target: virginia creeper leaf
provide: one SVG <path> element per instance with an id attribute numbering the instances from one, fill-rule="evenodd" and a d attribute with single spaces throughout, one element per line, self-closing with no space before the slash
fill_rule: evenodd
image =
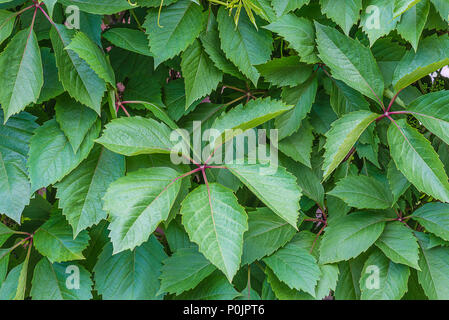
<path id="1" fill-rule="evenodd" d="M 202 185 L 191 192 L 184 200 L 181 208 L 182 222 L 191 240 L 198 244 L 200 252 L 218 268 L 225 274 L 230 282 L 239 268 L 243 247 L 243 234 L 248 228 L 247 217 L 244 209 L 237 201 L 237 199 L 230 189 L 212 182 L 209 186 Z"/>

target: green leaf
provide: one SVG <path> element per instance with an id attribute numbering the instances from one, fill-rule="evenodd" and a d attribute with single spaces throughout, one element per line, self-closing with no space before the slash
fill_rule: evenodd
<path id="1" fill-rule="evenodd" d="M 409 278 L 408 289 L 407 293 L 406 293 L 402 299 L 403 300 L 428 300 L 428 299 L 419 283 L 417 274 L 416 270 L 410 269 L 411 273 Z"/>
<path id="2" fill-rule="evenodd" d="M 31 103 L 36 103 L 44 82 L 43 75 L 42 61 L 37 38 L 35 33 L 31 27 L 20 31 L 14 36 L 0 56 L 0 84 L 0 103 L 4 111 L 4 123 L 11 116 L 20 112 Z"/>
<path id="3" fill-rule="evenodd" d="M 406 48 L 398 43 L 393 41 L 389 38 L 384 38 L 377 41 L 372 47 L 372 51 L 379 67 L 384 78 L 385 87 L 390 87 L 391 83 L 392 84 L 394 72 L 399 62 L 406 53 Z"/>
<path id="4" fill-rule="evenodd" d="M 335 188 L 327 193 L 339 198 L 346 202 L 349 206 L 361 209 L 386 209 L 392 206 L 393 202 L 392 195 L 387 184 L 383 183 L 372 177 L 361 175 L 357 176 L 348 176 L 338 181 Z"/>
<path id="5" fill-rule="evenodd" d="M 290 136 L 294 133 L 298 131 L 302 124 L 304 119 L 310 111 L 317 95 L 318 83 L 318 78 L 314 76 L 305 83 L 293 88 L 284 88 L 282 94 L 283 100 L 289 104 L 296 105 L 293 109 L 287 112 L 275 119 L 275 126 L 278 130 L 278 136 L 280 140 Z"/>
<path id="6" fill-rule="evenodd" d="M 91 69 L 95 71 L 98 76 L 105 81 L 115 87 L 116 84 L 114 72 L 112 68 L 103 51 L 99 48 L 97 44 L 92 41 L 85 33 L 81 32 L 77 32 L 72 38 L 68 46 L 66 46 L 65 50 L 71 50 L 77 54 L 81 58 L 88 63 Z"/>
<path id="7" fill-rule="evenodd" d="M 142 169 L 130 173 L 126 176 L 119 179 L 112 183 L 109 187 L 104 198 L 104 210 L 108 212 L 111 218 L 111 223 L 109 226 L 111 240 L 114 246 L 114 254 L 128 249 L 132 249 L 147 241 L 150 236 L 161 222 L 167 219 L 170 211 L 179 192 L 181 184 L 181 180 L 175 180 L 180 175 L 176 170 L 169 168 L 159 167 Z"/>
<path id="8" fill-rule="evenodd" d="M 302 291 L 297 291 L 299 290 L 292 289 L 286 284 L 278 279 L 274 273 L 270 268 L 266 267 L 265 269 L 265 273 L 267 277 L 267 280 L 275 294 L 276 297 L 280 300 L 314 300 L 313 296 Z"/>
<path id="9" fill-rule="evenodd" d="M 0 44 L 10 36 L 13 30 L 13 29 L 17 14 L 16 13 L 4 10 L 0 10 Z"/>
<path id="10" fill-rule="evenodd" d="M 335 219 L 345 216 L 351 211 L 351 207 L 348 206 L 345 202 L 340 199 L 336 197 L 331 196 L 327 196 L 327 203 L 326 203 L 328 214 L 328 222 L 329 222 Z"/>
<path id="11" fill-rule="evenodd" d="M 413 212 L 411 218 L 417 221 L 428 231 L 449 242 L 449 204 L 434 202 L 436 203 L 428 203 Z"/>
<path id="12" fill-rule="evenodd" d="M 86 108 L 85 106 L 77 102 L 66 95 L 58 98 L 55 107 L 55 118 L 73 149 L 74 154 L 78 151 L 81 145 L 91 128 L 96 122 L 98 117 L 96 113 L 91 109 Z"/>
<path id="13" fill-rule="evenodd" d="M 28 254 L 24 262 L 16 266 L 8 273 L 7 277 L 0 287 L 0 300 L 24 300 L 25 296 L 28 266 L 29 260 Z"/>
<path id="14" fill-rule="evenodd" d="M 445 300 L 449 299 L 449 280 L 447 275 L 449 271 L 449 248 L 445 247 L 437 247 L 430 249 L 425 249 L 420 241 L 421 251 L 419 265 L 422 271 L 418 271 L 418 280 L 428 298 L 434 300 Z"/>
<path id="15" fill-rule="evenodd" d="M 141 76 L 133 77 L 127 82 L 125 91 L 122 99 L 128 101 L 132 101 L 135 103 L 129 104 L 129 107 L 138 110 L 142 110 L 148 107 L 142 102 L 145 102 L 150 105 L 154 105 L 163 112 L 162 110 L 165 106 L 162 100 L 162 84 L 158 81 L 154 81 L 156 77 L 160 77 L 157 73 L 155 74 L 145 74 L 145 76 L 139 77 Z M 182 109 L 184 111 L 184 105 Z"/>
<path id="16" fill-rule="evenodd" d="M 107 243 L 98 259 L 94 269 L 95 288 L 104 300 L 160 300 L 164 297 L 157 294 L 160 287 L 160 283 L 159 278 L 161 274 L 162 266 L 162 261 L 167 258 L 162 246 L 153 235 L 149 240 L 132 251 L 128 250 L 114 255 L 112 253 L 112 243 Z"/>
<path id="17" fill-rule="evenodd" d="M 188 109 L 191 104 L 197 100 L 211 93 L 218 85 L 221 82 L 223 75 L 213 64 L 209 57 L 203 49 L 199 40 L 195 40 L 182 55 L 181 69 L 185 80 L 186 98 L 186 109 Z"/>
<path id="18" fill-rule="evenodd" d="M 72 229 L 63 216 L 59 214 L 55 214 L 37 230 L 34 236 L 34 246 L 41 254 L 53 262 L 62 262 L 74 260 L 80 260 L 84 259 L 82 252 L 87 246 L 90 238 L 87 231 L 82 231 L 74 240 Z"/>
<path id="19" fill-rule="evenodd" d="M 362 94 L 348 86 L 343 82 L 338 80 L 332 81 L 332 87 L 330 97 L 330 103 L 332 108 L 336 114 L 340 117 L 346 114 L 354 111 L 365 110 L 369 110 L 369 103 L 365 99 Z"/>
<path id="20" fill-rule="evenodd" d="M 242 130 L 241 133 L 258 126 L 274 118 L 291 109 L 292 109 L 292 106 L 284 104 L 281 100 L 273 100 L 270 98 L 262 98 L 264 99 L 251 100 L 246 105 L 240 104 L 229 111 L 220 115 L 216 119 L 211 127 L 218 131 L 221 134 L 216 136 L 215 142 L 215 146 L 218 146 L 233 138 L 238 134 L 238 130 Z M 233 130 L 226 134 L 225 130 Z"/>
<path id="21" fill-rule="evenodd" d="M 297 229 L 297 223 L 299 215 L 299 201 L 301 197 L 301 191 L 296 182 L 296 178 L 283 167 L 278 167 L 274 169 L 265 165 L 255 164 L 233 164 L 226 167 L 240 180 L 268 207 L 276 214 Z M 282 197 L 278 196 L 282 193 Z"/>
<path id="22" fill-rule="evenodd" d="M 136 0 L 135 3 L 142 7 L 153 7 L 157 8 L 161 6 L 167 6 L 178 1 L 179 0 L 164 0 L 162 4 L 160 0 Z"/>
<path id="23" fill-rule="evenodd" d="M 229 60 L 234 63 L 243 74 L 256 86 L 260 75 L 254 65 L 263 64 L 269 60 L 273 49 L 273 39 L 270 32 L 262 29 L 256 30 L 245 13 L 241 12 L 237 28 L 231 15 L 230 16 L 224 7 L 220 7 L 217 18 L 219 34 L 221 41 L 221 48 L 224 52 Z"/>
<path id="24" fill-rule="evenodd" d="M 98 0 L 94 1 L 86 0 L 57 0 L 61 3 L 66 6 L 73 5 L 79 7 L 80 10 L 90 13 L 94 14 L 98 14 L 103 15 L 101 14 L 109 15 L 113 14 L 133 8 L 129 2 L 125 0 Z"/>
<path id="25" fill-rule="evenodd" d="M 444 240 L 436 236 L 431 233 L 427 233 L 416 231 L 414 231 L 414 235 L 418 240 L 419 246 L 425 249 L 431 249 L 438 246 L 446 246 L 447 242 Z"/>
<path id="26" fill-rule="evenodd" d="M 177 250 L 170 258 L 164 260 L 164 265 L 162 269 L 160 293 L 166 292 L 178 295 L 185 291 L 195 288 L 203 280 L 216 270 L 214 266 L 200 253 L 199 253 L 197 248 L 185 248 Z"/>
<path id="27" fill-rule="evenodd" d="M 445 168 L 447 174 L 449 174 L 449 145 L 448 145 L 444 143 L 440 143 L 439 149 L 438 150 L 438 154 L 440 158 L 441 162 L 442 161 Z"/>
<path id="28" fill-rule="evenodd" d="M 48 121 L 36 130 L 34 135 L 31 139 L 28 163 L 27 162 L 31 183 L 31 189 L 33 192 L 43 187 L 46 187 L 59 181 L 74 169 L 86 158 L 93 147 L 94 143 L 94 139 L 98 136 L 100 129 L 100 124 L 99 120 L 91 127 L 77 153 L 74 153 L 72 147 L 63 132 L 58 125 L 56 121 L 53 119 Z"/>
<path id="29" fill-rule="evenodd" d="M 107 220 L 103 220 L 97 225 L 90 228 L 89 233 L 91 239 L 88 248 L 84 252 L 84 256 L 87 258 L 83 262 L 83 266 L 92 273 L 93 269 L 98 260 L 98 256 L 99 256 L 103 248 L 106 244 L 110 242 L 110 240 L 108 237 L 108 232 L 107 227 L 109 223 Z"/>
<path id="30" fill-rule="evenodd" d="M 354 258 L 369 248 L 379 238 L 383 231 L 386 217 L 382 213 L 362 212 L 356 212 L 332 221 L 326 229 L 320 245 L 320 264 L 333 263 Z"/>
<path id="31" fill-rule="evenodd" d="M 296 9 L 300 9 L 302 6 L 306 5 L 311 1 L 309 0 L 273 0 L 272 2 L 272 6 L 274 9 L 278 17 Z"/>
<path id="32" fill-rule="evenodd" d="M 160 15 L 157 8 L 151 8 L 142 27 L 146 28 L 146 33 L 150 42 L 150 49 L 155 58 L 155 66 L 173 57 L 186 49 L 198 37 L 204 26 L 206 21 L 207 15 L 203 13 L 201 7 L 189 0 L 181 0 L 161 10 Z"/>
<path id="33" fill-rule="evenodd" d="M 410 275 L 410 271 L 408 267 L 400 264 L 396 264 L 383 255 L 381 251 L 377 250 L 368 257 L 365 263 L 360 280 L 361 296 L 361 300 L 399 300 L 408 291 L 408 279 Z"/>
<path id="34" fill-rule="evenodd" d="M 34 116 L 24 112 L 12 117 L 3 125 L 3 112 L 0 111 L 0 136 L 3 137 L 0 141 L 0 198 L 5 200 L 0 202 L 0 213 L 6 214 L 10 218 L 20 224 L 22 213 L 26 205 L 28 205 L 31 194 L 31 188 L 26 167 L 27 156 L 29 149 L 29 143 L 33 132 L 36 127 Z"/>
<path id="35" fill-rule="evenodd" d="M 313 64 L 319 62 L 319 60 L 315 52 L 315 31 L 312 22 L 302 17 L 298 17 L 293 14 L 286 14 L 263 28 L 265 28 L 282 36 L 299 55 L 301 61 L 309 64 Z"/>
<path id="36" fill-rule="evenodd" d="M 59 78 L 65 90 L 69 93 L 71 97 L 94 110 L 100 115 L 101 111 L 101 103 L 106 87 L 105 83 L 90 67 L 86 61 L 85 61 L 74 51 L 65 49 L 70 43 L 72 38 L 75 34 L 74 30 L 68 28 L 63 25 L 57 25 L 51 29 L 50 34 L 51 41 L 55 52 L 56 62 L 58 70 Z"/>
<path id="37" fill-rule="evenodd" d="M 326 139 L 323 167 L 324 175 L 323 179 L 325 180 L 338 166 L 344 159 L 354 145 L 362 134 L 368 127 L 379 115 L 368 111 L 355 111 L 344 116 L 333 123 L 331 129 L 326 133 L 327 141 Z"/>
<path id="38" fill-rule="evenodd" d="M 86 12 L 80 11 L 80 17 L 79 30 L 84 33 L 92 40 L 93 40 L 96 45 L 102 47 L 101 30 L 102 30 L 103 16 L 101 15 L 91 14 Z M 74 16 L 67 16 L 68 19 L 72 18 Z M 70 19 L 67 23 L 71 23 Z M 73 10 L 68 12 L 70 13 L 74 11 Z"/>
<path id="39" fill-rule="evenodd" d="M 2 155 L 4 161 L 19 160 L 24 171 L 27 161 L 30 141 L 34 131 L 39 126 L 35 123 L 36 117 L 26 112 L 21 112 L 20 114 L 13 116 L 4 124 L 3 112 L 0 109 L 0 136 L 5 137 L 4 139 L 0 139 L 0 152 Z"/>
<path id="40" fill-rule="evenodd" d="M 178 296 L 176 299 L 183 300 L 231 300 L 235 298 L 240 295 L 224 275 L 217 271 L 211 275 L 200 283 L 197 287 Z"/>
<path id="41" fill-rule="evenodd" d="M 318 176 L 311 168 L 309 168 L 286 157 L 281 154 L 280 158 L 281 164 L 285 167 L 289 168 L 290 172 L 297 177 L 297 182 L 302 191 L 302 193 L 319 204 L 324 208 L 324 189 Z"/>
<path id="42" fill-rule="evenodd" d="M 259 208 L 256 210 L 248 213 L 248 223 L 249 229 L 244 235 L 242 265 L 248 264 L 249 265 L 255 261 L 271 254 L 291 240 L 296 232 L 294 228 L 276 215 L 269 208 Z"/>
<path id="43" fill-rule="evenodd" d="M 209 17 L 208 24 L 205 31 L 200 35 L 199 39 L 200 39 L 204 49 L 217 68 L 225 73 L 232 75 L 243 80 L 245 79 L 236 66 L 231 62 L 227 58 L 225 54 L 221 48 L 221 44 L 219 36 L 218 27 L 217 22 L 215 17 L 212 13 Z"/>
<path id="44" fill-rule="evenodd" d="M 240 292 L 240 296 L 235 299 L 237 300 L 262 300 L 262 299 L 257 291 L 253 288 L 247 286 Z"/>
<path id="45" fill-rule="evenodd" d="M 114 45 L 120 48 L 143 55 L 148 56 L 152 56 L 152 54 L 149 47 L 149 43 L 147 37 L 144 32 L 138 30 L 127 28 L 112 28 L 103 33 L 103 37 Z"/>
<path id="46" fill-rule="evenodd" d="M 202 104 L 200 100 L 196 101 L 190 106 L 188 110 L 185 110 L 186 94 L 185 89 L 185 85 L 183 79 L 177 79 L 170 82 L 163 87 L 163 93 L 164 103 L 167 108 L 167 112 L 173 120 L 177 121 L 184 116 L 190 116 L 195 113 L 190 113 L 191 111 L 196 112 L 202 110 L 199 106 L 201 105 L 210 112 L 211 108 L 207 108 L 208 104 Z M 213 115 L 216 112 L 212 112 Z"/>
<path id="47" fill-rule="evenodd" d="M 312 76 L 313 68 L 310 66 L 300 62 L 300 58 L 297 56 L 290 56 L 288 57 L 276 58 L 267 62 L 267 63 L 256 66 L 257 69 L 264 78 L 267 81 L 276 86 L 280 87 L 284 86 L 288 86 L 292 87 L 303 83 Z"/>
<path id="48" fill-rule="evenodd" d="M 290 136 L 278 142 L 279 150 L 281 151 L 296 161 L 301 163 L 311 168 L 311 155 L 314 138 L 313 132 L 313 128 L 308 121 L 304 121 L 298 131 Z"/>
<path id="49" fill-rule="evenodd" d="M 55 186 L 57 189 L 57 197 L 59 200 L 59 206 L 62 210 L 73 230 L 75 238 L 81 231 L 98 223 L 107 217 L 107 213 L 102 208 L 102 202 L 100 201 L 106 193 L 107 189 L 111 183 L 125 174 L 125 160 L 123 156 L 114 153 L 97 145 L 85 161 Z"/>
<path id="50" fill-rule="evenodd" d="M 294 243 L 290 243 L 269 257 L 262 259 L 267 264 L 277 277 L 291 288 L 291 289 L 302 290 L 314 296 L 315 296 L 315 288 L 320 277 L 321 273 L 320 269 L 317 264 L 316 260 L 307 250 L 300 247 Z"/>
<path id="51" fill-rule="evenodd" d="M 367 35 L 369 39 L 371 47 L 380 37 L 387 35 L 394 30 L 397 24 L 400 19 L 399 17 L 394 18 L 394 11 L 395 1 L 387 0 L 368 0 L 364 2 L 364 9 L 362 12 L 361 21 L 362 29 Z"/>
<path id="52" fill-rule="evenodd" d="M 446 35 L 439 36 L 435 35 L 422 40 L 417 51 L 411 50 L 408 51 L 401 60 L 394 73 L 393 80 L 394 89 L 398 91 L 408 86 L 422 78 L 449 64 L 449 58 L 447 55 L 449 48 L 449 37 Z"/>
<path id="53" fill-rule="evenodd" d="M 196 244 L 192 243 L 189 238 L 184 228 L 181 223 L 181 218 L 179 214 L 176 219 L 172 220 L 169 224 L 164 230 L 167 239 L 168 245 L 171 251 L 174 252 L 178 251 L 179 249 L 188 248 L 197 248 Z"/>
<path id="54" fill-rule="evenodd" d="M 110 150 L 114 152 L 128 156 L 132 156 L 141 154 L 164 153 L 170 153 L 174 145 L 170 140 L 171 131 L 167 126 L 152 119 L 144 118 L 138 116 L 128 118 L 122 118 L 116 119 L 108 123 L 102 135 L 96 142 L 101 144 Z"/>
<path id="55" fill-rule="evenodd" d="M 439 246 L 445 246 L 445 247 L 449 246 L 449 242 L 444 240 L 439 237 L 435 236 L 436 235 L 429 233 L 431 234 L 428 234 L 429 239 L 428 244 L 426 248 L 429 249 Z"/>
<path id="56" fill-rule="evenodd" d="M 393 202 L 396 203 L 401 195 L 403 195 L 411 185 L 409 181 L 407 179 L 397 168 L 393 160 L 390 160 L 390 162 L 387 169 L 387 176 L 391 191 L 392 191 L 393 197 Z"/>
<path id="57" fill-rule="evenodd" d="M 139 101 L 147 110 L 151 111 L 152 114 L 158 119 L 164 122 L 164 123 L 170 127 L 170 129 L 175 130 L 179 128 L 177 125 L 164 110 L 163 108 L 158 105 L 154 103 L 143 101 Z"/>
<path id="58" fill-rule="evenodd" d="M 344 82 L 351 87 L 357 90 L 366 96 L 376 101 L 383 96 L 384 86 L 384 80 L 379 68 L 370 50 L 357 41 L 342 34 L 333 28 L 315 23 L 319 56 L 324 63 L 331 69 L 333 77 Z"/>
<path id="59" fill-rule="evenodd" d="M 347 36 L 353 25 L 357 23 L 360 17 L 360 12 L 362 8 L 362 0 L 320 0 L 321 9 L 322 13 L 326 15 L 330 19 L 336 23 L 342 28 Z"/>
<path id="60" fill-rule="evenodd" d="M 29 200 L 31 193 L 31 189 L 27 173 L 22 166 L 19 160 L 5 160 L 0 152 L 0 197 L 2 200 L 0 203 L 0 212 L 7 215 L 10 218 L 20 224 L 21 222 L 21 216 L 25 206 L 29 204 Z"/>
<path id="61" fill-rule="evenodd" d="M 449 21 L 449 14 L 448 16 L 449 8 L 449 3 L 444 0 L 430 0 L 434 6 L 436 10 L 440 13 L 440 15 L 444 20 Z"/>
<path id="62" fill-rule="evenodd" d="M 376 246 L 391 260 L 396 263 L 407 265 L 420 271 L 418 264 L 418 245 L 416 239 L 413 234 L 412 230 L 408 228 L 400 222 L 396 221 L 387 224 L 382 234 L 376 242 Z"/>
<path id="63" fill-rule="evenodd" d="M 418 0 L 418 3 L 403 14 L 400 21 L 397 26 L 397 31 L 403 38 L 411 43 L 415 51 L 419 50 L 418 49 L 418 44 L 423 30 L 427 21 L 430 9 L 430 2 L 426 0 L 422 1 Z M 416 0 L 413 1 L 416 2 Z"/>
<path id="64" fill-rule="evenodd" d="M 421 1 L 422 0 L 395 0 L 394 12 L 394 16 L 395 18 L 403 14 L 409 10 Z M 427 1 L 422 1 L 425 2 Z"/>
<path id="65" fill-rule="evenodd" d="M 353 300 L 360 299 L 360 287 L 359 282 L 364 263 L 367 258 L 363 254 L 356 258 L 348 261 L 340 262 L 338 265 L 340 274 L 334 294 L 336 300 Z"/>
<path id="66" fill-rule="evenodd" d="M 412 102 L 407 109 L 430 131 L 441 139 L 447 144 L 449 144 L 449 90 L 443 90 L 445 91 L 434 92 L 421 96 Z"/>
<path id="67" fill-rule="evenodd" d="M 14 233 L 14 231 L 7 227 L 5 224 L 1 223 L 0 224 L 0 246 L 2 246 Z"/>
<path id="68" fill-rule="evenodd" d="M 50 17 L 53 17 L 54 6 L 55 6 L 58 0 L 42 0 L 42 1 L 46 6 Z"/>
<path id="69" fill-rule="evenodd" d="M 52 263 L 46 258 L 42 258 L 37 264 L 34 269 L 34 273 L 32 281 L 31 297 L 35 300 L 89 300 L 93 298 L 91 292 L 93 284 L 88 271 L 82 266 L 72 262 L 60 263 Z M 67 284 L 71 279 L 68 277 L 73 277 L 72 287 L 68 287 Z"/>
<path id="70" fill-rule="evenodd" d="M 43 66 L 44 83 L 38 99 L 37 104 L 41 104 L 60 95 L 65 91 L 58 77 L 58 71 L 56 66 L 56 62 L 55 55 L 50 48 L 41 48 L 41 54 Z"/>
<path id="71" fill-rule="evenodd" d="M 331 291 L 335 291 L 337 284 L 339 276 L 339 269 L 337 265 L 332 265 L 320 265 L 321 277 L 318 282 L 316 289 L 316 293 L 315 295 L 317 300 L 321 300 L 325 298 L 330 295 Z"/>
<path id="72" fill-rule="evenodd" d="M 265 20 L 269 22 L 275 20 L 276 16 L 274 11 L 271 5 L 271 1 L 267 0 L 252 0 L 251 2 L 255 5 L 260 9 L 260 13 L 256 13 Z"/>
<path id="73" fill-rule="evenodd" d="M 219 269 L 225 274 L 230 282 L 233 278 L 240 266 L 243 244 L 243 234 L 248 228 L 247 217 L 244 208 L 239 205 L 236 197 L 231 190 L 213 182 L 210 186 L 202 185 L 191 192 L 184 200 L 181 208 L 182 222 L 191 240 L 199 245 L 199 251 Z"/>
<path id="74" fill-rule="evenodd" d="M 0 289 L 2 285 L 6 278 L 8 269 L 9 262 L 9 258 L 10 258 L 9 254 L 6 254 L 6 255 L 0 258 Z M 2 251 L 1 249 L 0 252 Z M 0 255 L 1 257 L 1 253 Z"/>
<path id="75" fill-rule="evenodd" d="M 449 202 L 449 182 L 443 166 L 436 152 L 431 145 L 429 141 L 422 136 L 416 129 L 407 124 L 406 120 L 400 120 L 391 124 L 388 130 L 388 142 L 390 146 L 390 153 L 397 167 L 417 189 L 445 202 Z"/>

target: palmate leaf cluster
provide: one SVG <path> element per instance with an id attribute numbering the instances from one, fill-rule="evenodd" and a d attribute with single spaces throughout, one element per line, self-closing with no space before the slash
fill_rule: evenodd
<path id="1" fill-rule="evenodd" d="M 449 299 L 449 85 L 441 70 L 449 64 L 449 3 L 445 0 L 254 0 L 226 1 L 157 0 L 0 0 L 0 299 L 326 299 Z M 208 160 L 193 158 L 189 164 L 175 164 L 169 154 L 177 144 L 170 138 L 176 128 L 192 132 L 196 121 L 201 121 L 202 129 L 216 128 L 220 135 L 208 145 L 214 148 L 240 137 L 225 135 L 225 129 L 278 131 L 278 143 L 270 134 L 267 144 L 277 156 L 278 166 L 273 174 L 260 174 L 270 166 L 265 162 L 212 164 L 212 150 Z M 68 286 L 67 278 L 76 273 L 79 286 Z M 73 14 L 78 15 L 79 26 L 73 26 Z"/>

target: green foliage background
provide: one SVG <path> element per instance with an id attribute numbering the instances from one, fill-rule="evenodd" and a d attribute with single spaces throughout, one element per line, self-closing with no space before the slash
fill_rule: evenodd
<path id="1" fill-rule="evenodd" d="M 449 61 L 449 2 L 445 0 L 162 0 L 44 0 L 40 1 L 0 0 L 0 299 L 326 299 L 449 299 L 449 83 L 442 74 Z M 268 143 L 279 151 L 280 167 L 274 175 L 260 175 L 267 163 L 214 165 L 208 161 L 177 165 L 171 163 L 169 153 L 175 146 L 169 134 L 179 128 L 192 132 L 193 121 L 202 121 L 202 130 L 216 128 L 220 135 L 209 144 L 214 148 L 225 142 L 225 129 L 278 129 L 280 144 Z M 79 9 L 79 31 L 66 24 L 76 22 L 72 5 Z M 80 287 L 67 285 L 76 275 Z"/>

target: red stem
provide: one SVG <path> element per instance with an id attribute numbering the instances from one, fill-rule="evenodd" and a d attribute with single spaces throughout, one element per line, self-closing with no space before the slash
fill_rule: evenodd
<path id="1" fill-rule="evenodd" d="M 393 98 L 392 98 L 386 111 L 388 113 L 390 110 L 392 106 L 396 100 L 398 96 L 402 90 L 403 89 L 399 90 Z"/>
<path id="2" fill-rule="evenodd" d="M 212 203 L 211 196 L 210 188 L 205 171 L 205 167 L 203 165 L 200 169 L 202 173 L 204 181 L 206 185 L 208 193 L 209 202 L 212 218 L 214 224 L 215 226 L 215 221 L 214 219 Z"/>
<path id="3" fill-rule="evenodd" d="M 54 22 L 40 5 L 39 6 L 35 6 L 40 9 L 49 22 L 55 27 L 58 32 L 59 34 L 59 32 L 57 28 L 55 23 Z"/>
<path id="4" fill-rule="evenodd" d="M 356 150 L 355 147 L 352 147 L 350 151 L 348 153 L 343 160 L 343 162 L 345 162 L 349 160 L 351 156 L 355 153 Z"/>
<path id="5" fill-rule="evenodd" d="M 147 102 L 142 101 L 123 101 L 120 103 L 125 104 L 143 104 Z"/>
<path id="6" fill-rule="evenodd" d="M 320 230 L 316 236 L 313 243 L 311 248 L 310 253 L 312 253 L 315 245 L 319 237 L 326 227 L 327 225 L 327 223 L 325 223 L 325 224 Z"/>
<path id="7" fill-rule="evenodd" d="M 215 153 L 218 149 L 219 148 L 224 144 L 222 143 L 218 145 L 213 151 L 207 159 L 204 164 L 207 165 L 208 163 L 212 158 Z M 221 140 L 222 139 L 224 138 L 220 136 Z M 215 144 L 215 141 L 214 142 Z"/>
<path id="8" fill-rule="evenodd" d="M 317 205 L 319 209 L 320 209 L 324 219 L 324 223 L 327 223 L 327 216 L 325 208 L 326 207 L 322 208 L 321 206 L 317 201 L 316 203 Z"/>
<path id="9" fill-rule="evenodd" d="M 201 166 L 200 168 L 197 168 L 190 171 L 180 176 L 173 180 L 169 186 L 174 183 L 178 180 L 193 174 L 201 170 L 202 170 Z"/>
<path id="10" fill-rule="evenodd" d="M 0 24 L 0 28 L 4 27 L 8 21 L 14 18 L 15 18 L 23 13 L 28 10 L 34 7 L 35 7 L 35 5 L 31 5 L 15 13 L 11 16 L 4 20 L 2 24 Z"/>
<path id="11" fill-rule="evenodd" d="M 223 90 L 226 88 L 228 88 L 232 90 L 239 91 L 239 92 L 246 93 L 244 90 L 231 86 L 225 85 L 223 86 Z"/>
<path id="12" fill-rule="evenodd" d="M 210 168 L 215 169 L 229 169 L 225 166 L 210 166 L 206 165 L 205 168 L 206 169 Z"/>
<path id="13" fill-rule="evenodd" d="M 414 114 L 414 112 L 410 111 L 402 110 L 404 111 L 397 111 L 387 112 L 387 111 L 383 114 L 374 120 L 376 121 L 376 122 L 386 117 L 389 117 L 389 115 L 396 114 Z"/>
<path id="14" fill-rule="evenodd" d="M 126 109 L 121 102 L 119 105 L 121 108 L 125 113 L 129 118 L 130 116 L 130 115 Z"/>
<path id="15" fill-rule="evenodd" d="M 389 115 L 394 114 L 413 114 L 413 112 L 404 110 L 405 111 L 396 111 L 388 112 Z"/>
<path id="16" fill-rule="evenodd" d="M 31 239 L 32 242 L 32 240 L 34 235 L 32 234 L 29 235 L 29 236 L 23 239 L 17 243 L 12 247 L 8 249 L 5 249 L 8 251 L 3 252 L 5 253 L 0 254 L 0 259 L 2 258 L 13 251 L 18 247 L 23 244 L 27 241 Z"/>
<path id="17" fill-rule="evenodd" d="M 171 181 L 157 196 L 153 201 L 154 201 L 162 194 L 173 184 L 180 179 L 181 179 L 197 172 L 203 169 L 201 168 L 197 168 L 191 171 L 181 175 Z"/>
<path id="18" fill-rule="evenodd" d="M 313 222 L 318 222 L 325 223 L 325 220 L 321 219 L 307 218 L 309 219 L 305 219 L 302 221 Z"/>
<path id="19" fill-rule="evenodd" d="M 30 33 L 28 37 L 29 38 L 34 27 L 36 17 L 37 11 L 37 7 L 36 7 L 34 12 L 32 20 L 30 29 Z"/>

